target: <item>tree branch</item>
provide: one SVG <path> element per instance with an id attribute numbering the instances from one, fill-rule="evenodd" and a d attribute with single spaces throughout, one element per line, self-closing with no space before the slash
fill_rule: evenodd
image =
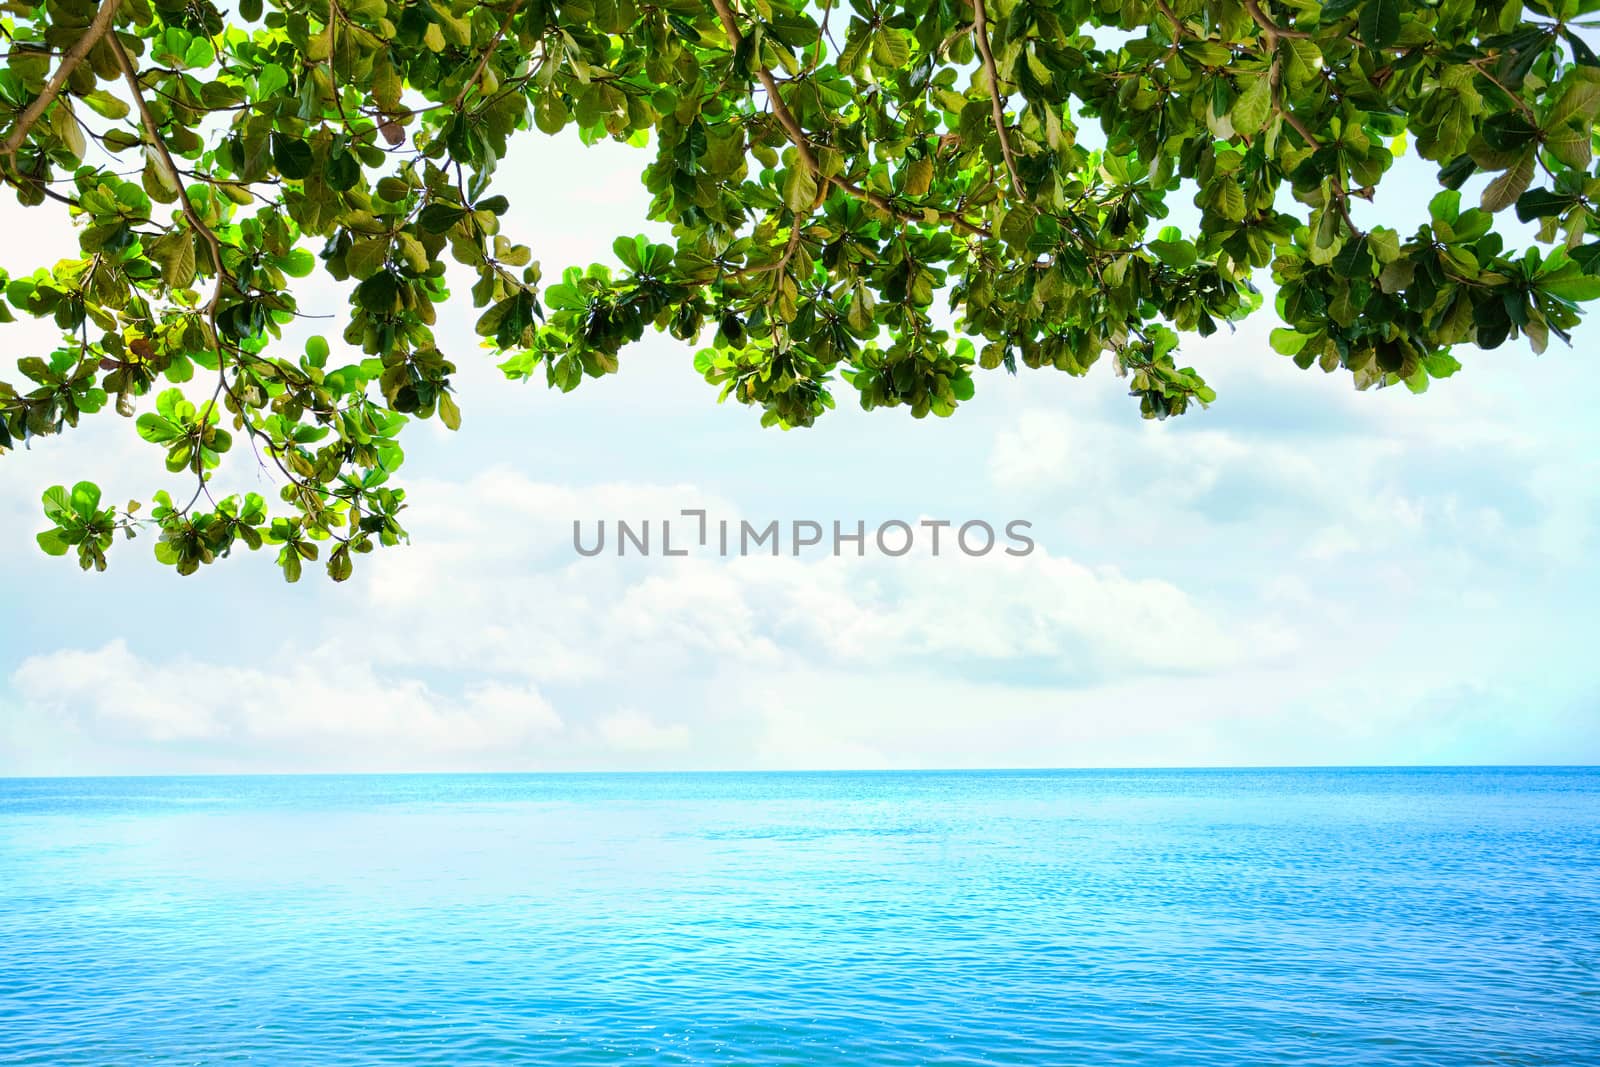
<path id="1" fill-rule="evenodd" d="M 505 14 L 505 19 L 482 54 L 472 75 L 453 99 L 450 106 L 452 110 L 459 108 L 472 88 L 479 82 L 493 53 L 498 47 L 509 28 L 514 17 L 521 7 L 523 0 L 515 0 Z"/>
<path id="2" fill-rule="evenodd" d="M 81 62 L 106 35 L 114 22 L 121 0 L 103 0 L 89 26 L 65 54 L 60 64 L 48 80 L 39 95 L 25 109 L 2 147 L 10 168 L 15 170 L 17 152 L 33 127 L 52 102 L 57 99 L 69 77 Z"/>
<path id="3" fill-rule="evenodd" d="M 234 404 L 240 425 L 253 441 L 263 434 L 244 413 L 245 406 L 228 380 L 226 350 L 215 324 L 226 282 L 231 281 L 223 262 L 221 241 L 198 213 L 183 186 L 179 170 L 159 132 L 159 125 L 150 111 L 135 67 L 119 40 L 113 34 L 109 39 L 117 62 L 131 91 L 147 140 L 174 178 L 181 210 L 190 228 L 199 234 L 206 245 L 216 278 L 211 297 L 205 309 L 205 328 L 218 359 L 218 387 L 210 403 L 215 404 L 223 392 Z M 278 468 L 306 501 L 312 496 L 333 496 L 327 490 L 298 478 L 286 466 L 269 440 L 267 451 Z M 330 536 L 342 543 L 348 541 L 329 530 Z M 203 473 L 201 489 L 205 488 Z"/>
<path id="4" fill-rule="evenodd" d="M 1309 39 L 1313 36 L 1309 32 L 1294 30 L 1278 26 L 1261 8 L 1258 0 L 1243 0 L 1244 7 L 1253 20 L 1262 30 L 1267 39 L 1269 48 L 1275 46 L 1277 38 L 1285 38 Z"/>
<path id="5" fill-rule="evenodd" d="M 1278 36 L 1287 33 L 1268 22 L 1262 23 L 1264 37 L 1273 55 L 1268 76 L 1272 110 L 1303 139 L 1308 147 L 1314 151 L 1323 149 L 1323 143 L 1306 124 L 1287 107 L 1283 99 L 1282 84 L 1282 58 L 1277 49 Z M 1335 206 L 1346 226 L 1354 236 L 1363 233 L 1355 224 L 1348 210 L 1349 192 L 1337 162 L 1330 176 L 1333 182 Z M 1257 9 L 1254 0 L 1248 0 L 1247 6 Z"/>
<path id="6" fill-rule="evenodd" d="M 219 240 L 194 207 L 183 184 L 182 175 L 159 131 L 159 125 L 150 111 L 136 69 L 119 39 L 113 34 L 110 38 L 111 49 L 129 87 L 143 127 L 147 144 L 154 149 L 173 180 L 181 210 L 191 230 L 200 235 L 206 244 L 215 275 L 215 283 L 211 297 L 205 309 L 204 328 L 218 361 L 218 385 L 209 404 L 214 410 L 221 394 L 225 392 L 237 402 L 227 378 L 227 362 L 215 322 L 227 277 Z M 186 515 L 204 492 L 208 493 L 204 468 L 196 471 L 199 484 L 196 493 L 182 511 Z M 240 417 L 248 425 L 241 408 Z"/>
<path id="7" fill-rule="evenodd" d="M 213 346 L 217 348 L 220 368 L 222 352 L 215 328 L 215 318 L 219 308 L 224 284 L 228 276 L 223 263 L 220 241 L 195 209 L 183 185 L 181 173 L 159 132 L 159 125 L 150 111 L 136 70 L 120 41 L 112 34 L 109 45 L 131 91 L 148 142 L 172 176 L 181 210 L 191 229 L 200 235 L 206 244 L 216 277 L 216 285 L 206 309 L 207 325 Z"/>
<path id="8" fill-rule="evenodd" d="M 989 40 L 985 0 L 967 0 L 974 13 L 973 36 L 989 83 L 993 119 L 1003 158 L 1014 192 L 1019 199 L 1025 195 L 1017 170 L 1013 151 L 1006 129 L 998 71 Z"/>
<path id="9" fill-rule="evenodd" d="M 756 73 L 766 90 L 773 114 L 796 150 L 801 162 L 819 182 L 828 184 L 903 221 L 924 222 L 923 212 L 899 209 L 882 195 L 863 188 L 839 176 L 825 175 L 819 165 L 807 135 L 783 100 L 776 79 L 764 65 L 758 65 Z M 736 51 L 744 39 L 727 0 L 710 0 L 730 43 Z M 986 227 L 971 222 L 951 210 L 935 209 L 940 220 L 960 232 L 987 238 L 993 236 Z"/>
<path id="10" fill-rule="evenodd" d="M 1469 62 L 1478 75 L 1484 78 L 1507 96 L 1534 125 L 1538 125 L 1537 115 L 1532 107 L 1518 94 L 1513 91 L 1488 71 L 1484 69 L 1483 64 L 1493 61 L 1490 57 L 1483 57 Z"/>

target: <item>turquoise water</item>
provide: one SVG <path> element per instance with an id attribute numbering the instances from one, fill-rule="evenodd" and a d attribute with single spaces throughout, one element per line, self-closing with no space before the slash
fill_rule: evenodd
<path id="1" fill-rule="evenodd" d="M 0 1064 L 26 1064 L 761 1064 L 1575 1064 L 1600 1062 L 1600 770 L 1487 770 L 499 776 L 0 780 Z"/>

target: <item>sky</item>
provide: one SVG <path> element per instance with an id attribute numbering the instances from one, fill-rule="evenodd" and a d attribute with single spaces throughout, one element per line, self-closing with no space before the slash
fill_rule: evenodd
<path id="1" fill-rule="evenodd" d="M 439 316 L 440 347 L 457 361 L 462 430 L 419 424 L 406 432 L 409 546 L 376 551 L 340 586 L 313 570 L 291 587 L 266 553 L 243 553 L 186 579 L 155 563 L 148 538 L 116 546 L 104 575 L 37 551 L 42 489 L 90 478 L 112 499 L 145 498 L 165 484 L 159 452 L 109 409 L 76 432 L 0 457 L 0 775 L 221 773 L 1547 763 L 1600 763 L 1600 685 L 1593 664 L 1600 508 L 1600 423 L 1591 416 L 1595 326 L 1581 326 L 1574 348 L 1456 350 L 1466 369 L 1419 397 L 1400 389 L 1355 393 L 1347 376 L 1300 370 L 1267 346 L 1271 309 L 1183 351 L 1219 393 L 1212 408 L 1163 423 L 1145 422 L 1106 360 L 1084 381 L 1049 370 L 980 373 L 977 397 L 946 420 L 856 409 L 853 390 L 811 431 L 762 430 L 752 409 L 722 404 L 692 369 L 693 347 L 659 335 L 623 351 L 621 372 L 565 395 L 503 379 L 471 331 L 477 313 L 464 302 Z M 1038 548 L 1030 555 L 791 556 L 579 557 L 571 525 L 669 519 L 688 507 L 736 522 L 1026 521 Z M 504 231 L 533 248 L 551 279 L 566 265 L 608 260 L 615 235 L 644 231 L 643 151 L 533 136 L 518 146 L 496 185 L 513 200 Z M 0 264 L 15 276 L 76 251 L 64 215 L 0 203 Z M 25 321 L 2 327 L 7 360 L 54 346 L 52 329 Z M 1399 181 L 1386 206 L 1410 233 L 1428 187 Z M 223 488 L 272 494 L 273 479 L 247 461 L 225 468 Z M 302 290 L 305 310 L 336 310 L 340 292 L 326 281 Z"/>

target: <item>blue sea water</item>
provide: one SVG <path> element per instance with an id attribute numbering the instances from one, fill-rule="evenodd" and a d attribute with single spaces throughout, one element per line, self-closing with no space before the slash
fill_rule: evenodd
<path id="1" fill-rule="evenodd" d="M 304 777 L 0 780 L 0 1063 L 356 1065 L 641 1064 L 1560 1064 L 1600 1063 L 1600 770 L 1570 769 L 1364 770 Z"/>

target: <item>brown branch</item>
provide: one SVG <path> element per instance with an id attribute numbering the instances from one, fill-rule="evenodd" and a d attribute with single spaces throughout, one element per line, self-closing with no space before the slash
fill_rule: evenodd
<path id="1" fill-rule="evenodd" d="M 354 135 L 349 119 L 343 107 L 336 69 L 336 51 L 335 18 L 345 22 L 347 26 L 351 24 L 335 0 L 330 0 L 329 18 L 325 27 L 328 45 L 327 70 L 331 96 L 341 122 L 348 133 Z"/>
<path id="2" fill-rule="evenodd" d="M 1268 76 L 1272 110 L 1302 138 L 1310 149 L 1317 151 L 1324 147 L 1322 142 L 1306 124 L 1285 105 L 1282 90 L 1282 67 L 1281 56 L 1277 50 L 1277 37 L 1286 33 L 1268 22 L 1263 25 L 1264 36 L 1273 55 Z M 1335 205 L 1344 223 L 1353 235 L 1359 235 L 1363 232 L 1355 224 L 1348 210 L 1349 191 L 1337 163 L 1331 175 L 1335 192 Z M 1248 0 L 1248 7 L 1255 7 L 1255 0 Z"/>
<path id="3" fill-rule="evenodd" d="M 789 265 L 800 244 L 802 231 L 798 215 L 791 226 L 790 235 L 780 259 L 772 263 L 748 267 L 733 272 L 726 277 L 735 279 L 785 271 Z"/>
<path id="4" fill-rule="evenodd" d="M 1244 7 L 1254 21 L 1262 30 L 1267 39 L 1269 48 L 1274 46 L 1279 38 L 1309 39 L 1313 36 L 1309 32 L 1294 30 L 1279 26 L 1263 11 L 1259 4 L 1259 0 L 1243 0 Z"/>
<path id="5" fill-rule="evenodd" d="M 223 262 L 221 242 L 195 209 L 182 183 L 179 170 L 159 132 L 159 125 L 150 111 L 135 67 L 118 39 L 113 35 L 108 39 L 117 62 L 131 91 L 149 144 L 155 151 L 174 179 L 181 210 L 191 229 L 199 233 L 207 246 L 217 281 L 205 310 L 205 327 L 218 358 L 218 386 L 210 403 L 214 406 L 224 392 L 233 403 L 238 420 L 255 446 L 256 438 L 265 436 L 245 414 L 245 405 L 227 378 L 227 347 L 223 344 L 215 324 L 225 285 L 230 279 Z M 311 496 L 336 496 L 325 489 L 296 477 L 283 462 L 269 440 L 266 452 L 300 496 L 303 511 Z M 243 353 L 235 349 L 234 360 L 242 369 Z M 345 544 L 350 540 L 328 530 L 333 539 Z M 205 478 L 201 473 L 201 490 L 205 489 Z"/>
<path id="6" fill-rule="evenodd" d="M 945 37 L 937 47 L 934 52 L 941 55 L 947 52 L 954 42 L 960 38 L 966 36 L 972 32 L 972 24 L 968 23 L 958 27 Z"/>
<path id="7" fill-rule="evenodd" d="M 17 152 L 33 127 L 52 102 L 57 99 L 67 80 L 80 63 L 107 34 L 113 23 L 122 0 L 103 0 L 89 26 L 67 52 L 56 70 L 47 81 L 40 94 L 25 109 L 2 147 L 11 169 L 15 170 Z"/>
<path id="8" fill-rule="evenodd" d="M 216 319 L 227 275 L 223 263 L 220 242 L 195 209 L 184 187 L 181 172 L 159 132 L 159 124 L 149 109 L 137 71 L 119 39 L 113 34 L 110 38 L 110 46 L 132 94 L 144 131 L 147 144 L 154 149 L 174 183 L 181 210 L 191 229 L 202 236 L 206 244 L 216 277 L 215 287 L 205 310 L 204 326 L 218 359 L 218 385 L 208 405 L 215 410 L 220 394 L 226 391 L 231 398 L 233 394 L 227 379 L 223 347 L 216 326 Z M 181 513 L 187 515 L 204 491 L 208 494 L 205 471 L 202 467 L 196 471 L 199 484 L 196 492 Z"/>
<path id="9" fill-rule="evenodd" d="M 1320 150 L 1323 146 L 1320 140 L 1304 123 L 1300 118 L 1281 104 L 1281 102 L 1276 102 L 1275 106 L 1279 113 L 1285 120 L 1306 142 L 1308 146 L 1314 150 Z"/>
<path id="10" fill-rule="evenodd" d="M 1203 39 L 1182 21 L 1165 0 L 1156 0 L 1155 7 L 1168 21 L 1173 31 L 1174 43 L 1176 49 L 1176 42 L 1186 34 L 1197 39 Z"/>
<path id="11" fill-rule="evenodd" d="M 482 54 L 472 75 L 453 99 L 450 106 L 452 111 L 459 108 L 472 88 L 479 82 L 493 53 L 498 47 L 520 7 L 523 0 L 515 0 L 505 14 L 505 19 Z"/>
<path id="12" fill-rule="evenodd" d="M 201 236 L 206 244 L 216 277 L 216 285 L 206 310 L 208 328 L 211 333 L 211 343 L 218 349 L 219 367 L 222 366 L 221 349 L 215 330 L 215 318 L 220 305 L 224 283 L 228 278 L 223 262 L 220 241 L 195 209 L 183 185 L 181 173 L 159 131 L 159 126 L 145 99 L 137 71 L 120 41 L 113 34 L 109 40 L 112 51 L 130 89 L 146 135 L 147 142 L 155 151 L 173 179 L 181 210 L 191 228 Z"/>
<path id="13" fill-rule="evenodd" d="M 1315 151 L 1320 150 L 1324 147 L 1322 143 L 1301 119 L 1283 105 L 1278 93 L 1278 86 L 1274 82 L 1274 109 L 1305 141 L 1308 147 Z M 1348 210 L 1349 191 L 1342 174 L 1336 166 L 1330 175 L 1334 185 L 1336 206 L 1345 224 L 1352 234 L 1359 235 L 1363 232 L 1355 224 Z"/>
<path id="14" fill-rule="evenodd" d="M 1494 76 L 1482 67 L 1483 63 L 1498 60 L 1498 56 L 1493 57 L 1481 57 L 1469 63 L 1475 70 L 1478 75 L 1484 78 L 1511 99 L 1514 104 L 1521 110 L 1526 117 L 1533 121 L 1534 125 L 1538 125 L 1537 117 L 1533 108 L 1524 100 Z"/>
<path id="15" fill-rule="evenodd" d="M 984 0 L 967 0 L 974 13 L 973 36 L 989 83 L 993 119 L 1003 158 L 1014 192 L 1019 199 L 1024 197 L 1023 187 L 1017 171 L 1015 159 L 1006 128 L 998 70 L 991 48 Z"/>
<path id="16" fill-rule="evenodd" d="M 757 65 L 757 75 L 767 92 L 775 116 L 798 151 L 801 161 L 816 175 L 820 177 L 821 172 L 804 131 L 797 122 L 780 95 L 777 83 L 770 71 L 763 65 Z M 712 0 L 712 5 L 717 14 L 731 45 L 737 50 L 743 43 L 744 37 L 738 26 L 727 0 Z"/>
<path id="17" fill-rule="evenodd" d="M 924 222 L 924 212 L 899 209 L 882 195 L 863 188 L 840 176 L 826 175 L 822 172 L 808 137 L 782 98 L 776 79 L 764 65 L 757 65 L 756 73 L 767 93 L 772 113 L 797 151 L 801 164 L 805 166 L 819 183 L 829 184 L 851 196 L 903 221 Z M 744 40 L 727 0 L 710 0 L 729 41 L 736 51 Z M 960 232 L 987 238 L 992 236 L 987 227 L 971 222 L 951 210 L 935 209 L 940 220 Z"/>

